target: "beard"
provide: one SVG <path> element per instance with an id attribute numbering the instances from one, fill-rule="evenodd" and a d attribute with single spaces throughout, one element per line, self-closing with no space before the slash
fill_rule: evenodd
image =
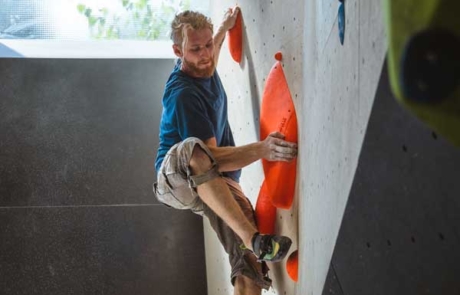
<path id="1" fill-rule="evenodd" d="M 210 59 L 206 61 L 202 61 L 198 63 L 195 63 L 191 62 L 184 58 L 183 61 L 183 65 L 188 69 L 188 73 L 193 76 L 196 77 L 206 78 L 210 77 L 214 74 L 215 70 L 215 63 L 213 58 L 210 58 Z M 202 64 L 207 64 L 205 63 L 210 62 L 209 66 L 203 67 Z"/>

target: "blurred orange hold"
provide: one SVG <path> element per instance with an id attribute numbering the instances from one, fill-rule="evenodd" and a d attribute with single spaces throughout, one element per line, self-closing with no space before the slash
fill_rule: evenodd
<path id="1" fill-rule="evenodd" d="M 286 264 L 286 269 L 289 276 L 293 281 L 298 282 L 298 250 L 297 250 L 293 252 L 292 252 L 288 258 Z"/>

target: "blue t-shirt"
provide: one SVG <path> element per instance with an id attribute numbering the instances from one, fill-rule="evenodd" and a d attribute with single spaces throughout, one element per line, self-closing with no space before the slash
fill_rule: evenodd
<path id="1" fill-rule="evenodd" d="M 217 142 L 217 146 L 235 146 L 234 140 L 228 120 L 227 113 L 227 97 L 217 71 L 209 78 L 195 78 L 187 75 L 180 70 L 181 62 L 179 59 L 166 84 L 162 102 L 163 106 L 159 135 L 160 139 L 159 147 L 155 164 L 156 170 L 158 171 L 166 154 L 173 145 L 189 137 L 196 137 L 202 140 L 206 140 L 215 137 Z M 238 182 L 241 174 L 241 170 L 225 172 L 223 174 Z"/>

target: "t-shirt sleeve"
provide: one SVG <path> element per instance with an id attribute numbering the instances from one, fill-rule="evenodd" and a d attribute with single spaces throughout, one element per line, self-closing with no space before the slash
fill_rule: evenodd
<path id="1" fill-rule="evenodd" d="M 206 140 L 215 136 L 214 134 L 212 122 L 208 115 L 207 110 L 202 100 L 196 94 L 185 91 L 181 91 L 176 98 L 175 113 L 178 131 L 182 140 L 189 137 L 196 137 L 202 140 Z"/>

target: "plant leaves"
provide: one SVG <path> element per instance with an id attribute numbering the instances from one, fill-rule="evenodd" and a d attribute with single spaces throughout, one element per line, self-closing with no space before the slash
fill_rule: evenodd
<path id="1" fill-rule="evenodd" d="M 77 7 L 78 12 L 83 14 L 86 8 L 87 7 L 83 4 L 78 4 Z"/>
<path id="2" fill-rule="evenodd" d="M 86 9 L 85 9 L 84 13 L 86 17 L 89 17 L 87 18 L 91 17 L 92 9 L 88 8 Z"/>

